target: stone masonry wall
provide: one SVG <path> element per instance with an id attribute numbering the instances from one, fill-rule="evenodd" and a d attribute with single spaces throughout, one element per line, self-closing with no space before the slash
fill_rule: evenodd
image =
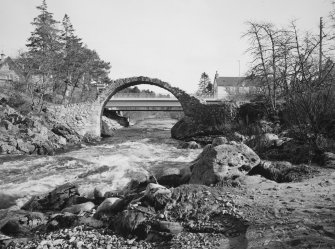
<path id="1" fill-rule="evenodd" d="M 95 137 L 100 137 L 101 133 L 101 126 L 100 122 L 101 106 L 98 102 L 85 102 L 83 103 L 64 105 L 54 105 L 48 107 L 48 114 L 58 122 L 66 125 L 75 131 L 82 136 L 89 135 Z"/>
<path id="2" fill-rule="evenodd" d="M 130 78 L 116 80 L 100 93 L 95 101 L 74 104 L 70 104 L 65 106 L 59 105 L 49 106 L 48 113 L 61 123 L 65 124 L 81 135 L 101 136 L 101 118 L 104 107 L 111 97 L 118 92 L 129 87 L 141 84 L 146 84 L 158 86 L 172 93 L 180 102 L 184 112 L 185 117 L 181 120 L 172 128 L 171 133 L 172 137 L 179 139 L 183 139 L 194 136 L 213 134 L 218 134 L 227 128 L 233 121 L 236 114 L 234 106 L 228 105 L 207 105 L 203 103 L 198 99 L 188 94 L 179 88 L 173 87 L 169 84 L 158 79 L 153 79 L 146 77 L 134 77 Z"/>

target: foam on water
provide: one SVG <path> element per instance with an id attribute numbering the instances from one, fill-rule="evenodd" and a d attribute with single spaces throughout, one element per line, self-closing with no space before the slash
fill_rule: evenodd
<path id="1" fill-rule="evenodd" d="M 85 193 L 91 193 L 95 186 L 100 185 L 108 186 L 111 190 L 120 188 L 126 185 L 130 180 L 129 175 L 143 174 L 146 172 L 154 173 L 156 169 L 164 167 L 179 167 L 195 159 L 201 150 L 177 149 L 178 142 L 169 138 L 170 134 L 166 129 L 171 127 L 172 121 L 157 120 L 158 128 L 155 125 L 155 120 L 150 120 L 149 125 L 143 122 L 132 128 L 122 130 L 103 144 L 86 146 L 80 149 L 55 156 L 40 156 L 28 157 L 4 163 L 0 165 L 0 193 L 17 197 L 17 205 L 22 205 L 26 199 L 33 195 L 45 193 L 66 182 L 74 182 L 80 184 L 80 192 Z M 127 141 L 122 141 L 125 135 L 127 136 Z M 153 129 L 149 133 L 148 129 Z"/>

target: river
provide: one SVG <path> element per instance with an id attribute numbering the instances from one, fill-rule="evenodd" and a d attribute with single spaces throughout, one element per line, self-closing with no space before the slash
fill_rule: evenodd
<path id="1" fill-rule="evenodd" d="M 170 137 L 170 129 L 177 120 L 169 119 L 147 119 L 138 122 L 132 126 L 115 131 L 115 136 L 103 139 L 100 143 L 93 145 L 84 145 L 77 149 L 53 156 L 4 156 L 0 157 L 0 208 L 6 208 L 10 207 L 15 208 L 22 206 L 31 196 L 45 193 L 64 183 L 70 182 L 78 184 L 81 195 L 91 197 L 95 187 L 107 188 L 111 191 L 121 189 L 129 182 L 131 177 L 136 176 L 142 176 L 148 173 L 156 175 L 165 167 L 181 167 L 195 159 L 201 150 L 178 149 L 179 142 Z"/>

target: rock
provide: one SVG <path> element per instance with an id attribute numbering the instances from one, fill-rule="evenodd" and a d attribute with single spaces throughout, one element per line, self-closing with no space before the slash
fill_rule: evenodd
<path id="1" fill-rule="evenodd" d="M 231 143 L 219 145 L 215 147 L 207 145 L 199 156 L 193 163 L 191 167 L 192 175 L 191 173 L 190 183 L 197 184 L 203 184 L 207 185 L 214 184 L 224 179 L 240 172 L 238 169 L 242 166 L 246 165 L 252 168 L 260 163 L 260 159 L 256 153 L 247 146 L 245 144 L 233 142 L 229 142 Z"/>
<path id="2" fill-rule="evenodd" d="M 4 234 L 9 236 L 13 236 L 17 237 L 21 236 L 22 237 L 26 236 L 29 234 L 31 234 L 28 228 L 21 225 L 18 221 L 14 220 L 10 220 L 2 227 L 1 227 L 0 231 Z"/>
<path id="3" fill-rule="evenodd" d="M 124 205 L 123 204 L 122 199 L 115 197 L 109 197 L 111 198 L 107 198 L 99 205 L 95 214 L 95 217 L 100 217 L 103 215 L 107 216 L 111 216 L 114 213 L 121 211 Z"/>
<path id="4" fill-rule="evenodd" d="M 26 153 L 29 153 L 30 154 L 34 152 L 35 148 L 35 146 L 30 143 L 26 142 L 25 143 L 22 139 L 18 139 L 17 142 L 17 149 Z"/>
<path id="5" fill-rule="evenodd" d="M 150 183 L 147 187 L 145 191 L 144 197 L 145 197 L 151 202 L 152 206 L 158 209 L 160 209 L 164 207 L 171 198 L 172 193 L 171 192 L 170 190 L 163 186 L 158 184 Z"/>
<path id="6" fill-rule="evenodd" d="M 319 171 L 306 165 L 293 165 L 289 162 L 283 161 L 269 162 L 271 161 L 263 161 L 261 163 L 249 171 L 248 175 L 260 175 L 270 180 L 275 181 L 279 183 L 286 182 L 297 182 L 311 177 L 315 175 Z"/>
<path id="7" fill-rule="evenodd" d="M 119 214 L 112 222 L 114 228 L 116 232 L 121 234 L 124 235 L 134 234 L 140 237 L 141 238 L 146 237 L 146 233 L 142 226 L 141 226 L 146 220 L 146 219 L 145 215 L 141 212 L 134 210 L 125 210 Z"/>
<path id="8" fill-rule="evenodd" d="M 159 184 L 171 187 L 175 187 L 180 185 L 181 183 L 182 185 L 182 174 L 180 169 L 176 168 L 164 168 L 157 178 L 157 180 Z"/>
<path id="9" fill-rule="evenodd" d="M 158 222 L 151 226 L 153 226 L 153 229 L 160 231 L 167 232 L 175 235 L 183 231 L 183 228 L 181 224 L 177 222 L 163 221 L 156 221 Z"/>
<path id="10" fill-rule="evenodd" d="M 335 154 L 330 152 L 324 152 L 323 155 L 323 166 L 328 168 L 332 168 L 335 169 Z"/>
<path id="11" fill-rule="evenodd" d="M 76 214 L 83 212 L 88 212 L 92 211 L 92 210 L 95 206 L 95 204 L 91 202 L 85 202 L 87 203 L 76 204 L 69 207 L 63 209 L 62 211 L 63 213 L 66 212 Z"/>
<path id="12" fill-rule="evenodd" d="M 102 127 L 101 134 L 104 136 L 112 136 L 114 135 L 114 131 L 123 127 L 117 121 L 110 119 L 105 116 L 102 116 Z"/>
<path id="13" fill-rule="evenodd" d="M 62 124 L 56 124 L 58 125 L 54 125 L 54 127 L 50 130 L 57 135 L 65 138 L 67 142 L 75 144 L 79 142 L 80 140 L 80 136 L 75 132 L 68 127 Z"/>
<path id="14" fill-rule="evenodd" d="M 64 212 L 66 213 L 60 214 L 56 214 L 52 216 L 51 217 L 47 225 L 47 230 L 52 231 L 64 228 L 68 228 L 73 226 L 78 225 L 79 221 L 79 217 L 77 215 L 70 213 Z"/>
<path id="15" fill-rule="evenodd" d="M 0 141 L 1 145 L 0 143 L 0 154 L 11 154 L 17 152 L 17 151 L 16 147 L 9 145 L 5 143 L 1 143 Z"/>
<path id="16" fill-rule="evenodd" d="M 188 141 L 190 142 L 185 142 L 180 145 L 180 148 L 185 149 L 199 149 L 201 148 L 201 144 L 200 146 L 197 142 L 193 141 Z"/>
<path id="17" fill-rule="evenodd" d="M 219 145 L 228 143 L 228 140 L 224 137 L 217 137 L 215 138 L 214 138 L 212 142 L 212 146 L 214 147 Z"/>
<path id="18" fill-rule="evenodd" d="M 277 140 L 279 140 L 278 136 L 274 134 L 270 133 L 266 133 L 257 136 L 253 139 L 249 141 L 248 142 L 247 144 L 256 151 L 258 152 L 262 152 L 274 146 L 278 143 Z"/>
<path id="19" fill-rule="evenodd" d="M 282 138 L 285 142 L 278 147 L 275 146 L 264 151 L 259 153 L 259 154 L 262 158 L 262 159 L 274 161 L 286 161 L 290 162 L 294 164 L 299 164 L 308 163 L 314 159 L 316 155 L 316 151 L 312 150 L 311 149 L 309 145 L 306 141 L 300 141 L 288 138 Z"/>
<path id="20" fill-rule="evenodd" d="M 83 225 L 95 228 L 102 228 L 104 224 L 103 223 L 103 222 L 92 217 L 90 217 L 81 216 L 78 221 L 79 225 Z"/>
<path id="21" fill-rule="evenodd" d="M 74 200 L 79 196 L 78 188 L 75 184 L 67 183 L 56 188 L 48 194 L 40 196 L 35 196 L 30 199 L 22 208 L 23 210 L 36 211 L 59 211 L 69 206 L 74 204 Z"/>
<path id="22" fill-rule="evenodd" d="M 16 201 L 18 197 L 17 196 L 4 193 L 0 192 L 0 210 L 2 209 L 6 209 L 16 205 Z"/>
<path id="23" fill-rule="evenodd" d="M 47 218 L 46 220 L 46 216 L 42 213 L 36 212 L 29 212 L 21 210 L 16 210 L 12 211 L 8 211 L 4 218 L 2 217 L 0 222 L 1 232 L 7 235 L 18 237 L 16 236 L 26 236 L 31 234 L 30 231 L 42 225 L 46 224 Z"/>

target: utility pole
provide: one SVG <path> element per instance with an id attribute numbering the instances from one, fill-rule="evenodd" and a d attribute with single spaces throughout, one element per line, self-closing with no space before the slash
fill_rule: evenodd
<path id="1" fill-rule="evenodd" d="M 319 47 L 319 80 L 321 79 L 322 65 L 322 50 L 323 34 L 323 21 L 321 16 L 320 18 L 320 27 L 319 42 L 320 42 Z"/>

